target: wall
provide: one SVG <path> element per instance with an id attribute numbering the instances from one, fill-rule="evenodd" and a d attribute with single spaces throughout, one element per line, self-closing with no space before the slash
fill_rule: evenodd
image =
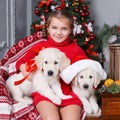
<path id="1" fill-rule="evenodd" d="M 23 38 L 30 34 L 30 28 L 32 16 L 32 10 L 31 8 L 32 0 L 0 0 L 0 57 L 1 59 L 4 55 L 13 44 Z"/>
<path id="2" fill-rule="evenodd" d="M 91 2 L 90 9 L 91 19 L 92 17 L 95 21 L 95 25 L 94 25 L 96 33 L 97 32 L 99 32 L 99 30 L 103 27 L 104 23 L 105 23 L 111 26 L 117 24 L 115 25 L 120 25 L 120 0 L 88 0 Z"/>
<path id="3" fill-rule="evenodd" d="M 27 26 L 27 20 L 26 22 L 27 16 L 27 11 L 26 7 L 27 5 L 27 1 L 25 0 L 16 0 L 16 29 L 15 27 L 16 33 L 16 40 L 18 40 L 26 36 Z"/>
<path id="4" fill-rule="evenodd" d="M 6 9 L 3 8 L 5 8 L 6 4 L 6 1 L 4 0 L 0 0 L 0 52 L 1 50 L 0 55 L 1 57 L 5 49 L 3 47 L 7 46 L 6 45 L 7 38 L 6 31 L 7 33 L 6 27 L 7 27 L 5 23 L 7 22 L 7 18 L 5 14 L 6 13 Z M 1 44 L 4 43 L 6 44 Z M 3 11 L 4 10 L 4 13 Z"/>

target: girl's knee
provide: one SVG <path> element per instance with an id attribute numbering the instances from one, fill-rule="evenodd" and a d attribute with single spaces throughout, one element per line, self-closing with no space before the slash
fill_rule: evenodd
<path id="1" fill-rule="evenodd" d="M 43 102 L 39 102 L 36 107 L 39 113 L 42 118 L 42 120 L 60 120 L 59 110 L 57 106 L 47 101 L 41 101 Z"/>
<path id="2" fill-rule="evenodd" d="M 60 109 L 60 111 L 62 119 L 63 120 L 80 120 L 81 114 L 80 115 L 81 111 L 81 107 L 77 105 L 71 105 L 63 107 Z"/>

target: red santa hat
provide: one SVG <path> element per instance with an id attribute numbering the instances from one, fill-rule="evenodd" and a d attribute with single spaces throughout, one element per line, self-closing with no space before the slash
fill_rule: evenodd
<path id="1" fill-rule="evenodd" d="M 102 67 L 100 63 L 94 60 L 86 59 L 82 60 L 80 60 L 74 63 L 68 67 L 60 73 L 60 77 L 62 78 L 65 83 L 69 84 L 77 74 L 78 73 L 84 69 L 89 68 L 90 68 L 96 71 L 97 72 L 98 72 L 102 79 L 103 80 L 107 78 L 107 74 L 106 73 Z"/>

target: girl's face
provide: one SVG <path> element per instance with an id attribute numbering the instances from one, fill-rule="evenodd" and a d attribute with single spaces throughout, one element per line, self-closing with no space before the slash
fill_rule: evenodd
<path id="1" fill-rule="evenodd" d="M 69 19 L 65 18 L 58 19 L 58 18 L 53 17 L 51 20 L 51 21 L 47 29 L 48 32 L 51 37 L 55 42 L 60 43 L 66 40 L 70 34 L 71 32 L 70 23 Z"/>

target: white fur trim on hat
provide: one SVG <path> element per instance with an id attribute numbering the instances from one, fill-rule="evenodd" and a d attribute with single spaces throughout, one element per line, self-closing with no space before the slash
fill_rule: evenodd
<path id="1" fill-rule="evenodd" d="M 94 60 L 86 59 L 82 60 L 80 60 L 74 63 L 68 67 L 60 73 L 60 77 L 62 78 L 65 83 L 69 84 L 77 74 L 78 73 L 84 69 L 86 68 L 90 68 L 94 70 L 99 73 L 99 74 L 103 80 L 107 78 L 107 74 L 106 73 L 102 67 L 100 63 Z"/>

